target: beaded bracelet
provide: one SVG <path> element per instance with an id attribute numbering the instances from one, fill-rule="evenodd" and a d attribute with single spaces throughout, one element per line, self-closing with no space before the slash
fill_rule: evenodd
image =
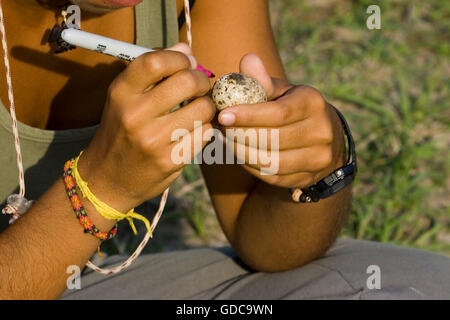
<path id="1" fill-rule="evenodd" d="M 142 221 L 146 224 L 147 231 L 152 238 L 152 233 L 151 229 L 150 222 L 147 218 L 134 211 L 134 208 L 125 213 L 116 210 L 100 200 L 93 194 L 88 186 L 87 182 L 83 180 L 78 170 L 78 163 L 79 159 L 83 152 L 83 149 L 78 156 L 73 160 L 71 167 L 72 173 L 75 183 L 80 191 L 82 196 L 90 202 L 98 213 L 106 219 L 118 221 L 125 219 L 127 219 L 135 235 L 137 235 L 137 231 L 134 224 L 133 219 L 137 219 Z"/>
<path id="2" fill-rule="evenodd" d="M 106 240 L 110 239 L 116 235 L 117 231 L 117 223 L 108 233 L 104 232 L 100 232 L 98 228 L 93 224 L 87 215 L 85 210 L 81 203 L 76 191 L 76 187 L 73 178 L 72 173 L 72 169 L 73 159 L 66 161 L 64 168 L 64 173 L 63 178 L 67 194 L 71 203 L 73 209 L 80 223 L 83 227 L 85 233 L 89 233 L 101 240 Z"/>

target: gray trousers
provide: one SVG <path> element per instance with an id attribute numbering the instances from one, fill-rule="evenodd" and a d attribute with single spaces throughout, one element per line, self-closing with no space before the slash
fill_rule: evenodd
<path id="1" fill-rule="evenodd" d="M 205 248 L 144 255 L 138 258 L 127 270 L 115 275 L 105 276 L 89 270 L 81 275 L 81 289 L 66 290 L 61 299 L 450 299 L 450 258 L 436 253 L 367 241 L 344 239 L 338 239 L 323 257 L 299 268 L 288 271 L 275 273 L 252 272 L 244 266 L 231 248 Z M 106 259 L 104 266 L 116 264 L 126 258 L 117 256 Z"/>

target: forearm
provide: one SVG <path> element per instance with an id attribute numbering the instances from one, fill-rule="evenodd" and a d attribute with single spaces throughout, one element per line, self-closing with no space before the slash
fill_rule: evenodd
<path id="1" fill-rule="evenodd" d="M 226 236 L 242 260 L 248 265 L 256 270 L 275 271 L 291 269 L 304 264 L 321 255 L 335 240 L 344 222 L 351 205 L 351 186 L 345 188 L 333 196 L 314 203 L 297 203 L 293 202 L 288 189 L 274 186 L 257 179 L 246 172 L 239 165 L 203 165 L 202 169 L 218 219 Z"/>
<path id="2" fill-rule="evenodd" d="M 294 268 L 304 264 L 322 255 L 335 240 L 345 220 L 346 214 L 350 208 L 351 196 L 351 188 L 348 187 L 330 198 L 324 199 L 316 203 L 294 203 L 287 189 L 269 185 L 261 181 L 249 195 L 241 209 L 234 226 L 232 245 L 244 262 L 254 269 L 268 271 L 280 271 Z"/>
<path id="3" fill-rule="evenodd" d="M 269 176 L 271 183 L 263 181 L 264 175 L 259 179 L 245 170 L 243 166 L 236 165 L 220 166 L 209 166 L 203 165 L 203 172 L 221 225 L 227 237 L 242 259 L 250 266 L 257 270 L 272 271 L 290 269 L 306 263 L 319 256 L 333 243 L 343 224 L 346 213 L 350 209 L 351 193 L 351 187 L 346 188 L 330 198 L 323 199 L 316 203 L 295 203 L 291 198 L 288 188 L 303 182 L 294 175 L 288 176 L 290 182 L 283 181 L 287 176 L 279 175 Z M 322 170 L 314 172 L 312 181 L 302 186 L 310 186 L 345 164 L 346 158 L 344 134 L 340 120 L 332 107 L 327 107 L 332 125 L 333 138 L 329 146 L 332 160 Z M 313 161 L 320 161 L 322 155 L 318 153 L 304 155 Z"/>
<path id="4" fill-rule="evenodd" d="M 77 265 L 82 268 L 100 243 L 94 236 L 84 233 L 82 228 L 69 202 L 62 179 L 58 179 L 50 189 L 42 195 L 25 215 L 0 235 L 0 299 L 49 299 L 58 298 L 66 288 L 66 281 L 69 276 L 66 272 L 68 265 Z M 97 214 L 88 201 L 82 201 L 90 218 L 101 231 L 109 231 L 115 222 L 106 220 Z"/>

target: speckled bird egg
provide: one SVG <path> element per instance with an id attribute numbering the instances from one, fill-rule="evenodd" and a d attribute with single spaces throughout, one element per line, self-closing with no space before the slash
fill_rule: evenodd
<path id="1" fill-rule="evenodd" d="M 260 83 L 252 77 L 238 73 L 230 73 L 219 78 L 214 84 L 211 95 L 212 99 L 215 104 L 217 109 L 221 110 L 231 106 L 242 104 L 251 104 L 267 102 L 267 95 L 264 89 Z"/>

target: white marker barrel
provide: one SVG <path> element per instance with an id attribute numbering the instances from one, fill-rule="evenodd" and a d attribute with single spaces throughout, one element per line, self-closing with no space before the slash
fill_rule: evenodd
<path id="1" fill-rule="evenodd" d="M 75 46 L 84 48 L 90 50 L 109 55 L 125 60 L 130 61 L 147 52 L 153 52 L 154 50 L 138 46 L 133 44 L 109 38 L 83 31 L 76 29 L 70 28 L 62 30 L 61 36 L 63 40 Z"/>

